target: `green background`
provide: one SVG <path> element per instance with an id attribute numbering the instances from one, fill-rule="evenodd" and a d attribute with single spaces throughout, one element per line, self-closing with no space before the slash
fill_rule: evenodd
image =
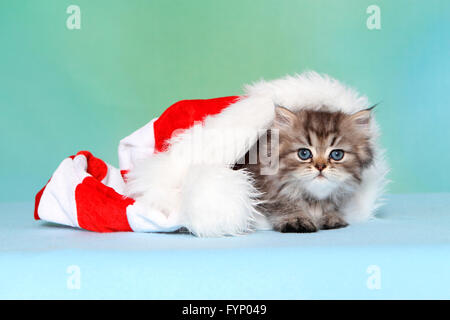
<path id="1" fill-rule="evenodd" d="M 79 150 L 86 149 L 116 166 L 118 141 L 162 112 L 166 107 L 180 99 L 217 97 L 242 93 L 242 85 L 262 78 L 270 79 L 310 69 L 329 74 L 367 94 L 372 102 L 382 101 L 376 112 L 383 133 L 382 144 L 387 150 L 388 160 L 392 168 L 390 193 L 441 192 L 450 191 L 450 150 L 449 146 L 450 90 L 450 1 L 365 1 L 235 0 L 147 1 L 59 0 L 11 1 L 1 0 L 0 5 L 0 99 L 1 201 L 30 201 L 48 179 L 61 160 Z M 381 30 L 368 30 L 366 26 L 366 7 L 376 3 L 381 9 Z M 81 7 L 81 30 L 66 29 L 67 8 L 71 3 Z"/>

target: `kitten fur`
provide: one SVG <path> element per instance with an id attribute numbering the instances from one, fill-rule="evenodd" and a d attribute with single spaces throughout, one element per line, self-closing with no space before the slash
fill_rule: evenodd
<path id="1" fill-rule="evenodd" d="M 258 207 L 267 217 L 275 230 L 283 232 L 314 232 L 320 229 L 333 229 L 347 226 L 341 209 L 352 197 L 362 181 L 362 172 L 373 163 L 373 151 L 370 142 L 370 109 L 363 110 L 351 115 L 340 112 L 329 112 L 326 107 L 320 108 L 316 111 L 310 110 L 302 110 L 294 112 L 282 107 L 277 107 L 274 122 L 270 130 L 278 130 L 279 135 L 278 154 L 278 170 L 271 174 L 262 174 L 265 164 L 258 160 L 256 164 L 246 164 L 234 168 L 250 171 L 255 180 L 255 186 L 261 193 L 261 203 Z M 312 152 L 312 158 L 303 161 L 298 155 L 298 149 L 305 148 Z M 330 156 L 331 150 L 344 150 L 344 156 L 340 161 L 333 160 Z M 260 140 L 257 146 L 266 150 L 271 150 L 270 140 Z M 261 146 L 264 142 L 269 145 Z"/>

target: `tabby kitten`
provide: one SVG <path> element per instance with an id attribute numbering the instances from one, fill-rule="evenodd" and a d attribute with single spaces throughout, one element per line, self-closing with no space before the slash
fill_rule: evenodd
<path id="1" fill-rule="evenodd" d="M 331 229 L 344 227 L 348 225 L 344 219 L 341 209 L 351 197 L 360 184 L 362 171 L 372 163 L 373 153 L 369 139 L 369 130 L 371 109 L 363 110 L 351 115 L 340 112 L 332 112 L 322 109 L 318 111 L 304 110 L 293 112 L 283 107 L 277 107 L 275 120 L 271 129 L 279 129 L 279 168 L 275 174 L 267 175 L 261 175 L 262 164 L 259 160 L 255 165 L 247 164 L 243 166 L 254 176 L 256 188 L 262 193 L 262 199 L 259 209 L 268 219 L 275 230 L 282 232 L 314 232 L 320 229 Z M 265 150 L 271 150 L 267 145 Z"/>

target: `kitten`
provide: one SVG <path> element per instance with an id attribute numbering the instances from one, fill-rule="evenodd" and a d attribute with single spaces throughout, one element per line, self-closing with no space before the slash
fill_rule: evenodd
<path id="1" fill-rule="evenodd" d="M 259 209 L 268 219 L 275 230 L 282 232 L 314 232 L 320 229 L 333 229 L 347 226 L 340 208 L 350 199 L 360 183 L 363 170 L 373 162 L 373 153 L 369 139 L 369 130 L 371 109 L 363 110 L 352 115 L 339 112 L 304 110 L 293 112 L 283 107 L 277 107 L 275 120 L 271 128 L 279 130 L 279 168 L 275 174 L 266 175 L 260 174 L 263 164 L 258 160 L 257 164 L 246 164 L 234 168 L 247 170 L 254 176 L 256 188 L 262 193 L 262 200 Z M 265 150 L 270 150 L 270 140 L 268 140 Z"/>

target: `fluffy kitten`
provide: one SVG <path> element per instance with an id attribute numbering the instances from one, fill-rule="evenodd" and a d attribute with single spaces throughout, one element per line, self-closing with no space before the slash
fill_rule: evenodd
<path id="1" fill-rule="evenodd" d="M 272 128 L 279 130 L 279 167 L 275 174 L 266 175 L 260 174 L 263 165 L 259 159 L 256 165 L 247 164 L 236 168 L 243 168 L 251 172 L 255 180 L 255 185 L 262 194 L 262 201 L 258 209 L 266 215 L 275 230 L 282 232 L 314 232 L 320 229 L 331 229 L 344 227 L 348 224 L 343 218 L 340 209 L 351 197 L 360 184 L 362 171 L 372 163 L 373 153 L 369 141 L 370 109 L 364 110 L 351 115 L 340 112 L 329 112 L 324 109 L 319 111 L 305 110 L 294 112 L 282 107 L 277 107 L 275 119 Z M 268 145 L 265 150 L 270 150 L 270 139 Z"/>

